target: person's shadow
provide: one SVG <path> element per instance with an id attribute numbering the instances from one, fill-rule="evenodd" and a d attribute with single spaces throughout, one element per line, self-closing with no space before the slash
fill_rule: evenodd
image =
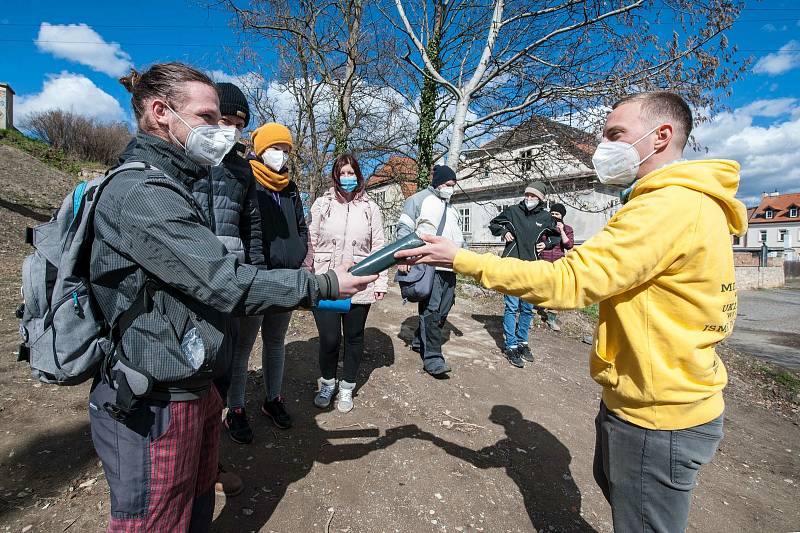
<path id="1" fill-rule="evenodd" d="M 493 315 L 472 314 L 472 319 L 482 324 L 486 330 L 494 340 L 498 348 L 502 351 L 505 347 L 505 342 L 503 326 L 503 316 Z"/>
<path id="2" fill-rule="evenodd" d="M 13 452 L 0 461 L 0 475 L 4 481 L 4 491 L 12 493 L 10 499 L 5 493 L 0 499 L 0 518 L 18 507 L 21 503 L 28 506 L 40 498 L 57 498 L 63 495 L 66 489 L 85 475 L 96 475 L 97 468 L 88 468 L 98 460 L 92 444 L 88 420 L 65 428 L 50 429 L 42 428 L 36 436 L 21 446 L 12 448 Z M 16 500 L 12 499 L 18 492 L 24 495 L 24 499 Z"/>
<path id="3" fill-rule="evenodd" d="M 415 333 L 419 326 L 419 317 L 416 313 L 406 318 L 402 323 L 397 337 L 404 342 L 405 346 L 411 349 L 412 342 L 414 338 Z M 461 337 L 465 334 L 457 327 L 446 319 L 442 329 L 442 345 L 446 344 L 450 339 L 451 335 Z"/>
<path id="4" fill-rule="evenodd" d="M 224 507 L 213 523 L 212 530 L 222 532 L 259 530 L 268 522 L 290 486 L 305 477 L 316 464 L 331 464 L 341 461 L 357 460 L 374 451 L 386 448 L 398 440 L 410 437 L 414 430 L 412 426 L 389 428 L 382 436 L 377 428 L 364 427 L 360 424 L 349 424 L 347 418 L 337 419 L 337 425 L 330 428 L 322 427 L 316 416 L 323 412 L 313 405 L 316 379 L 319 375 L 318 356 L 318 337 L 304 341 L 289 342 L 286 347 L 286 362 L 283 389 L 294 426 L 288 431 L 276 429 L 258 413 L 258 408 L 250 408 L 249 418 L 255 433 L 255 442 L 247 446 L 233 445 L 223 431 L 221 438 L 220 460 L 227 469 L 242 478 L 246 489 L 241 495 L 227 500 Z M 368 327 L 365 332 L 365 352 L 360 366 L 355 401 L 358 407 L 358 389 L 365 384 L 376 369 L 394 364 L 394 350 L 390 337 L 376 328 Z M 253 389 L 248 392 L 248 397 L 256 399 L 249 404 L 259 406 L 264 394 L 260 378 Z"/>
<path id="5" fill-rule="evenodd" d="M 531 522 L 537 531 L 552 529 L 556 531 L 586 532 L 595 531 L 581 516 L 581 495 L 572 477 L 569 467 L 571 456 L 568 449 L 553 435 L 540 424 L 524 419 L 518 409 L 507 405 L 495 405 L 492 409 L 489 419 L 505 428 L 506 437 L 494 444 L 475 451 L 421 430 L 415 433 L 412 437 L 430 441 L 452 456 L 480 468 L 504 468 L 507 474 L 518 486 Z"/>

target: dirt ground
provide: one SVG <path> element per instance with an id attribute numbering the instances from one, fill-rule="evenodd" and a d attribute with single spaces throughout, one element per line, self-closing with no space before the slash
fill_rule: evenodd
<path id="1" fill-rule="evenodd" d="M 592 326 L 582 313 L 562 314 L 566 331 L 556 334 L 537 325 L 530 335 L 537 362 L 515 370 L 499 355 L 501 303 L 499 297 L 460 297 L 448 321 L 445 351 L 454 370 L 449 380 L 434 380 L 420 371 L 419 357 L 406 346 L 415 324 L 413 306 L 403 306 L 394 288 L 385 302 L 373 307 L 367 324 L 366 351 L 359 378 L 355 409 L 348 414 L 316 409 L 312 403 L 317 372 L 315 327 L 308 311 L 295 312 L 287 341 L 287 372 L 283 390 L 295 425 L 288 432 L 274 428 L 257 411 L 263 392 L 258 344 L 252 357 L 247 406 L 255 433 L 255 443 L 243 447 L 222 436 L 221 461 L 245 480 L 246 490 L 240 497 L 216 500 L 214 531 L 329 531 L 333 532 L 430 531 L 611 531 L 610 509 L 592 480 L 593 426 L 601 389 L 588 377 L 587 346 L 580 341 Z M 9 180 L 6 165 L 31 165 L 19 154 L 4 162 L 0 145 L 0 501 L 0 531 L 103 531 L 108 513 L 108 489 L 90 440 L 87 413 L 87 386 L 62 388 L 34 383 L 23 364 L 15 362 L 18 336 L 13 310 L 18 302 L 19 268 L 26 249 L 20 230 L 48 212 L 43 206 L 64 195 L 69 182 L 40 187 L 30 196 Z M 796 396 L 761 378 L 749 361 L 727 348 L 721 351 L 732 376 L 727 390 L 726 435 L 713 462 L 701 471 L 690 518 L 690 531 L 794 531 L 800 528 L 800 414 Z"/>

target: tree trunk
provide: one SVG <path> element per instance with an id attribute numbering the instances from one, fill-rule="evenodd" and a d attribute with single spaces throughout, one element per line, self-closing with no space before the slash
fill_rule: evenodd
<path id="1" fill-rule="evenodd" d="M 468 93 L 463 95 L 457 102 L 455 114 L 453 120 L 453 129 L 447 157 L 447 166 L 458 172 L 461 151 L 465 133 L 467 113 L 471 96 Z"/>
<path id="2" fill-rule="evenodd" d="M 436 119 L 438 84 L 434 78 L 426 74 L 421 92 L 420 105 L 419 128 L 417 137 L 418 157 L 417 186 L 418 190 L 426 188 L 430 183 L 431 173 L 434 157 L 434 150 L 436 139 Z M 436 69 L 441 69 L 442 61 L 440 57 L 440 48 L 442 37 L 442 30 L 444 21 L 442 0 L 437 0 L 435 6 L 433 30 L 426 46 L 427 53 Z"/>

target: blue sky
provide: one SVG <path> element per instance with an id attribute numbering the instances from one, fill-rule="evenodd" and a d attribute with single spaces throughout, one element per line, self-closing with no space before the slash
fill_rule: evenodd
<path id="1" fill-rule="evenodd" d="M 6 3 L 0 21 L 0 80 L 10 84 L 16 92 L 15 116 L 55 105 L 85 114 L 111 120 L 131 120 L 128 95 L 116 79 L 132 65 L 140 68 L 155 62 L 174 60 L 187 62 L 222 75 L 236 73 L 232 48 L 236 49 L 236 36 L 229 26 L 228 12 L 203 7 L 199 1 L 163 0 L 111 3 L 100 8 L 98 2 L 37 2 L 34 11 L 27 2 Z M 722 102 L 731 109 L 696 130 L 698 140 L 709 149 L 708 156 L 735 159 L 742 163 L 742 182 L 739 196 L 749 204 L 756 203 L 760 191 L 800 192 L 800 4 L 793 0 L 766 0 L 761 2 L 749 2 L 738 22 L 727 34 L 732 44 L 739 45 L 741 57 L 753 57 L 753 63 L 744 78 L 734 85 L 732 96 Z"/>

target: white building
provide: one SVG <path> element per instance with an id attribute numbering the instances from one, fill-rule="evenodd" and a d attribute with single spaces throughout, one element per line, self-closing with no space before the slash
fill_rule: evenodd
<path id="1" fill-rule="evenodd" d="M 764 242 L 769 249 L 781 248 L 785 251 L 783 255 L 786 260 L 797 260 L 800 256 L 800 193 L 784 194 L 774 193 L 763 193 L 759 207 L 748 209 L 748 230 L 744 238 L 733 237 L 733 249 L 760 248 Z"/>
<path id="2" fill-rule="evenodd" d="M 501 239 L 492 235 L 488 228 L 489 222 L 506 206 L 518 203 L 522 198 L 526 184 L 535 181 L 544 181 L 548 188 L 548 201 L 563 203 L 567 208 L 566 223 L 574 228 L 576 243 L 583 242 L 600 230 L 619 207 L 619 190 L 598 184 L 591 163 L 591 157 L 595 148 L 595 139 L 582 130 L 540 117 L 533 117 L 510 131 L 485 144 L 479 149 L 465 152 L 458 183 L 452 202 L 459 212 L 466 242 L 472 247 L 495 247 L 501 243 Z"/>

